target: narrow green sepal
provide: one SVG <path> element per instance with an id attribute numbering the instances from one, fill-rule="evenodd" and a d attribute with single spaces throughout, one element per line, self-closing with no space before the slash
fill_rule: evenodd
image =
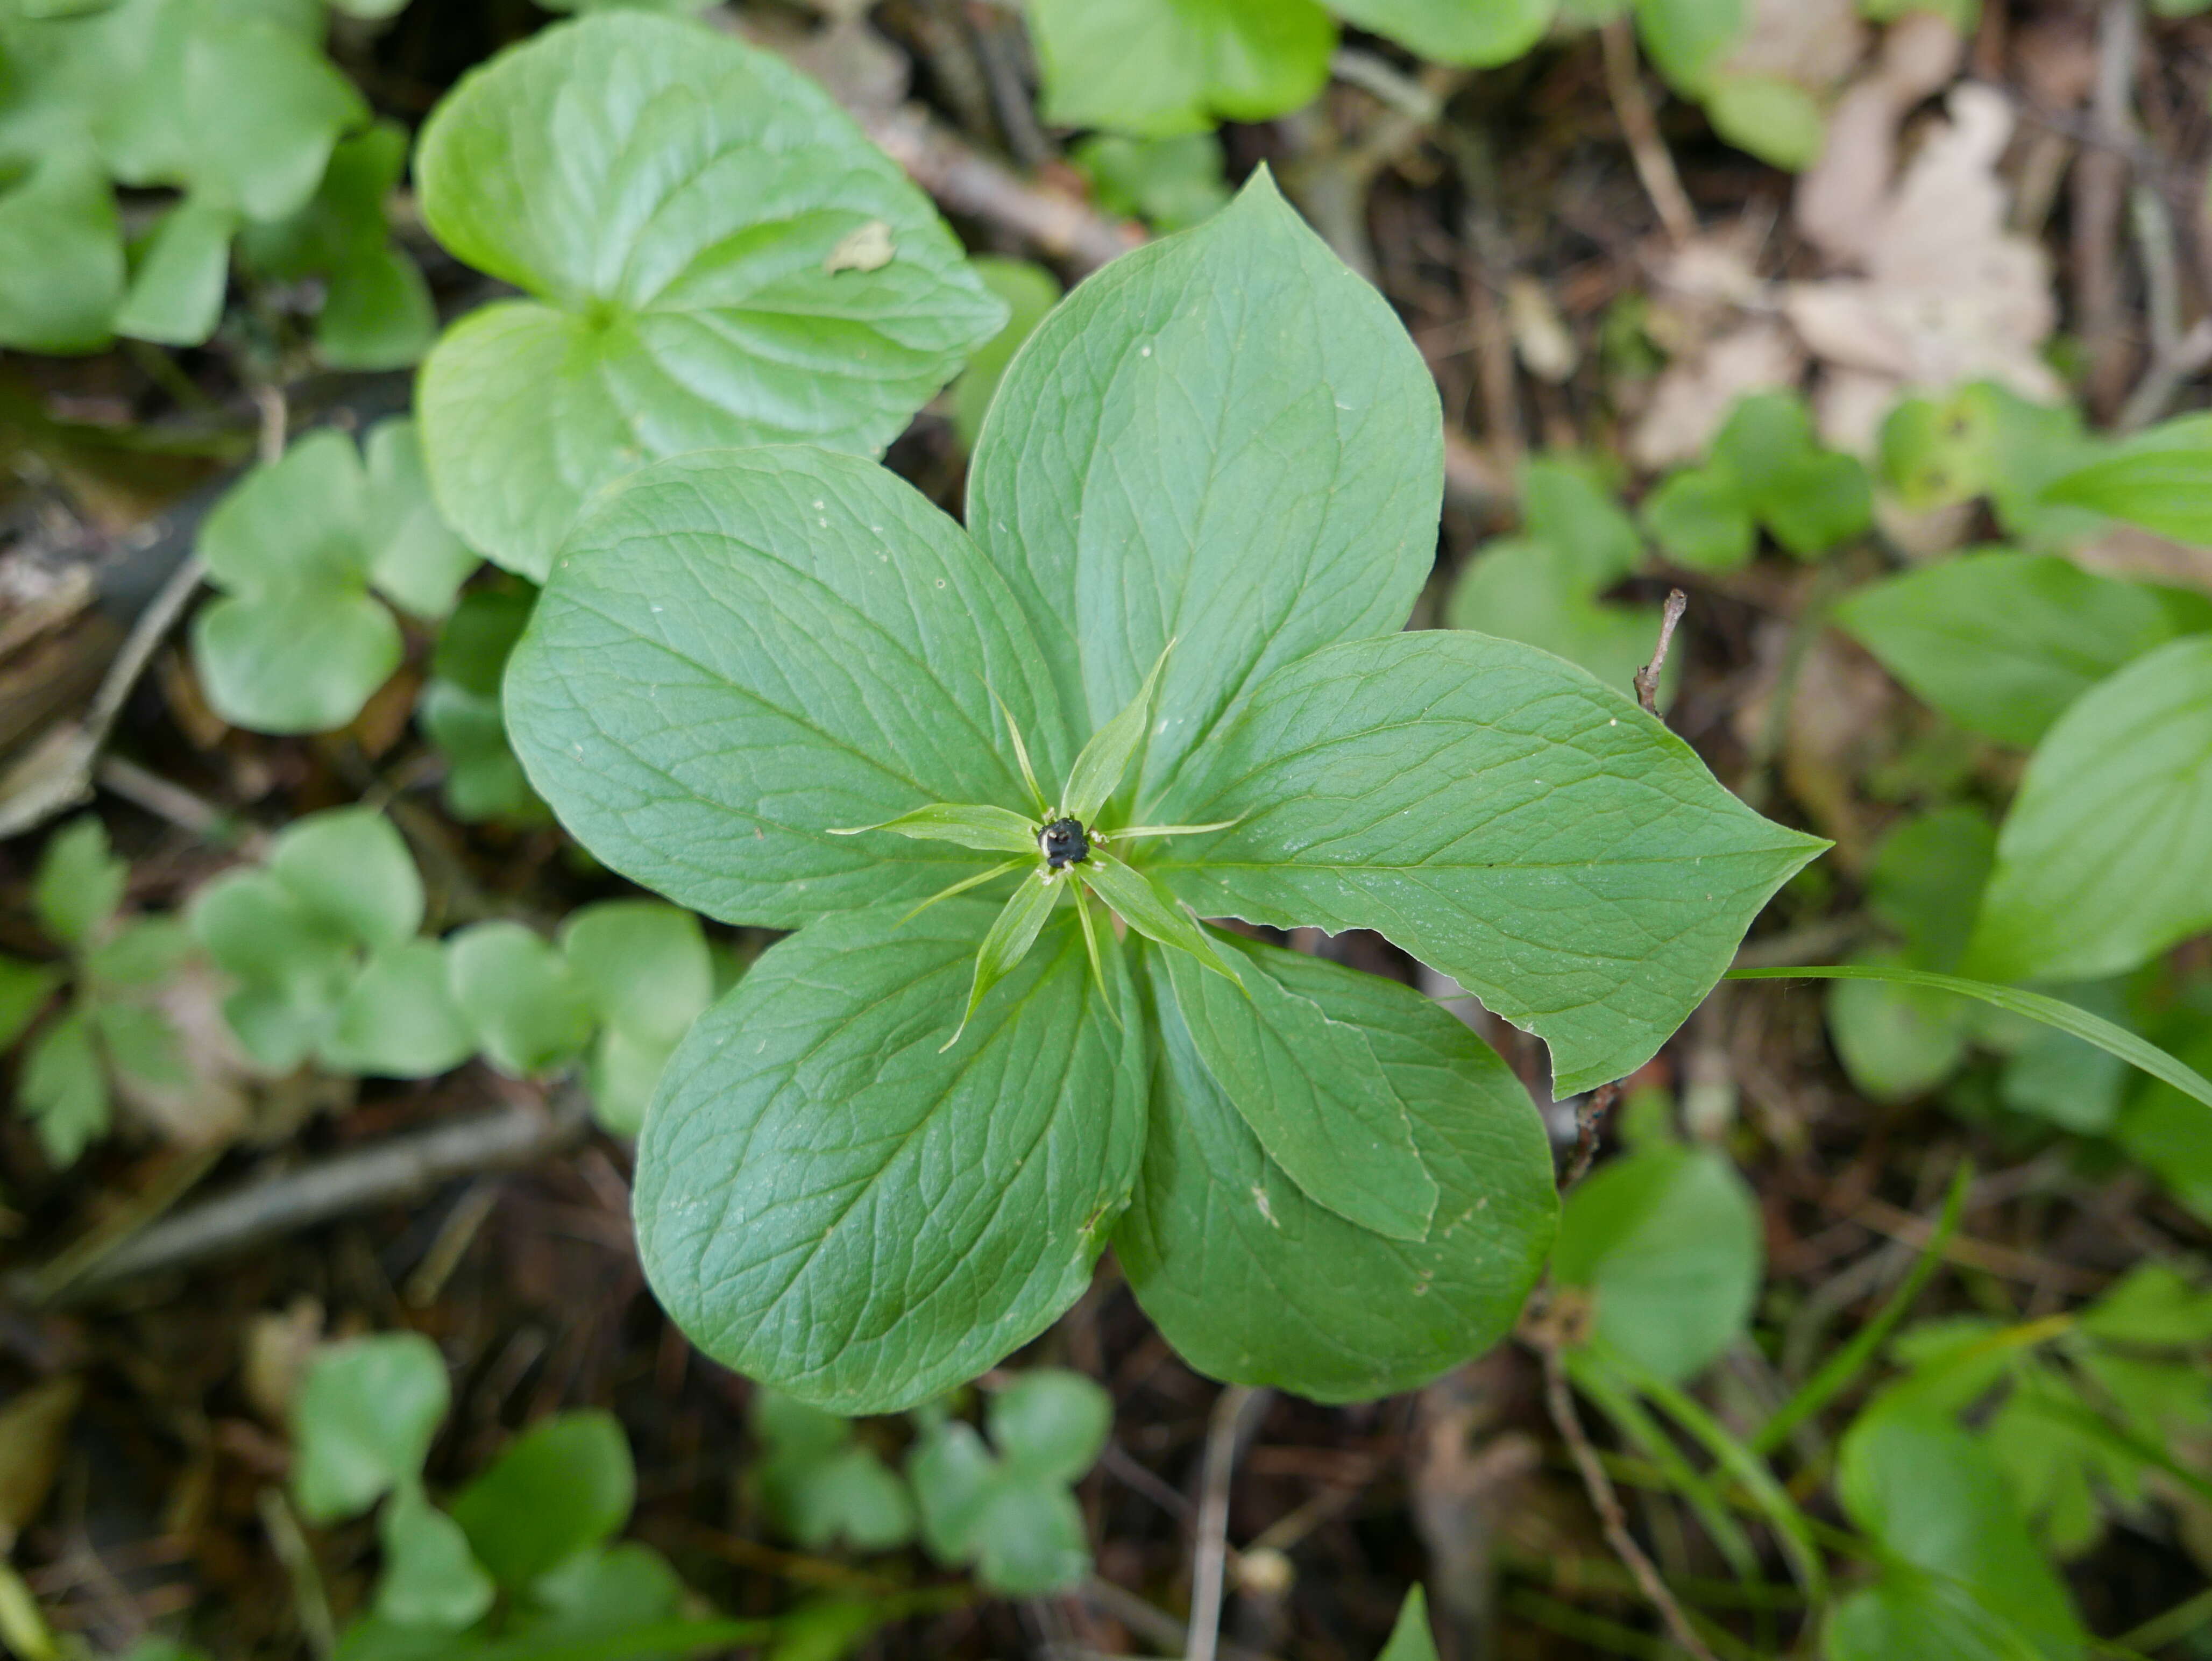
<path id="1" fill-rule="evenodd" d="M 1218 950 L 1193 913 L 1161 891 L 1149 877 L 1095 848 L 1088 859 L 1074 870 L 1098 896 L 1138 932 L 1162 945 L 1191 954 L 1201 965 L 1224 976 L 1243 990 L 1245 983 L 1238 971 Z"/>
<path id="2" fill-rule="evenodd" d="M 1026 745 L 1013 714 L 994 690 L 991 695 L 1005 722 L 1022 776 L 1030 793 L 1041 818 L 1049 815 L 1050 805 L 1036 779 Z"/>
<path id="3" fill-rule="evenodd" d="M 1123 1028 L 1123 1021 L 1114 1000 L 1112 991 L 1104 973 L 1095 922 L 1089 912 L 1089 893 L 1079 882 L 1074 891 L 1074 907 L 1083 937 L 1091 968 L 1109 1015 L 1117 1028 Z"/>
<path id="4" fill-rule="evenodd" d="M 1060 811 L 1086 823 L 1097 816 L 1120 785 L 1145 736 L 1157 688 L 1175 642 L 1170 640 L 1130 704 L 1091 737 L 1069 773 Z"/>
<path id="5" fill-rule="evenodd" d="M 925 911 L 942 901 L 982 885 L 1023 867 L 1027 862 L 1017 859 L 1008 861 L 948 886 L 920 902 L 898 919 L 894 927 L 901 927 Z"/>
<path id="6" fill-rule="evenodd" d="M 982 805 L 934 803 L 872 826 L 830 829 L 828 834 L 842 836 L 860 834 L 871 831 L 885 831 L 914 840 L 944 841 L 981 851 L 1036 854 L 1038 850 L 1038 827 L 1025 816 L 1005 809 Z"/>
<path id="7" fill-rule="evenodd" d="M 1036 876 L 1022 881 L 986 935 L 978 951 L 970 993 L 958 1027 L 939 1053 L 956 1045 L 986 993 L 1020 963 L 1034 943 L 1060 894 L 1059 876 L 1039 866 Z"/>
<path id="8" fill-rule="evenodd" d="M 1134 826 L 1115 830 L 1109 834 L 1092 833 L 1091 839 L 1094 842 L 1102 841 L 1124 842 L 1144 838 L 1165 838 L 1214 833 L 1233 828 L 1243 821 L 1237 819 L 1202 824 L 1155 826 Z"/>

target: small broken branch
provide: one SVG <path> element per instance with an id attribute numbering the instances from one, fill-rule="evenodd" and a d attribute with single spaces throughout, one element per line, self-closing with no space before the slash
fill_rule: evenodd
<path id="1" fill-rule="evenodd" d="M 1600 31 L 1607 89 L 1638 175 L 1670 239 L 1679 246 L 1692 240 L 1698 231 L 1697 216 L 1662 137 L 1640 76 L 1632 24 L 1624 16 L 1605 25 Z"/>
<path id="2" fill-rule="evenodd" d="M 1575 1185 L 1587 1174 L 1595 1157 L 1602 1125 L 1622 1094 L 1620 1082 L 1613 1082 L 1599 1087 L 1580 1100 L 1576 1109 L 1577 1137 L 1576 1148 L 1559 1185 L 1562 1191 Z"/>
<path id="3" fill-rule="evenodd" d="M 1645 667 L 1637 671 L 1632 680 L 1638 703 L 1649 713 L 1657 716 L 1656 700 L 1659 682 L 1668 660 L 1674 635 L 1687 609 L 1687 596 L 1679 588 L 1671 590 L 1664 604 L 1661 629 L 1654 656 Z"/>
<path id="4" fill-rule="evenodd" d="M 947 210 L 985 221 L 1024 239 L 1048 256 L 1063 259 L 1086 274 L 1146 240 L 1142 227 L 1108 217 L 1076 197 L 1024 179 L 1012 170 L 970 149 L 911 105 L 886 113 L 859 112 L 867 136 Z"/>
<path id="5" fill-rule="evenodd" d="M 588 1124 L 589 1105 L 581 1086 L 572 1082 L 558 1088 L 550 1104 L 520 1103 L 454 1123 L 446 1123 L 242 1186 L 145 1228 L 77 1273 L 55 1282 L 39 1270 L 15 1278 L 10 1293 L 32 1305 L 67 1301 L 128 1278 L 178 1268 L 290 1234 L 349 1214 L 415 1197 L 454 1177 L 530 1164 L 580 1139 Z"/>
<path id="6" fill-rule="evenodd" d="M 1545 1373 L 1547 1401 L 1550 1415 L 1574 1458 L 1607 1542 L 1662 1619 L 1674 1642 L 1699 1661 L 1717 1661 L 1712 1651 L 1697 1633 L 1651 1561 L 1631 1534 L 1619 1497 L 1579 1418 L 1557 1345 L 1547 1343 L 1540 1346 Z"/>
<path id="7" fill-rule="evenodd" d="M 1204 1455 L 1193 1576 L 1192 1609 L 1184 1646 L 1184 1661 L 1216 1661 L 1228 1550 L 1226 1537 L 1231 1482 L 1241 1445 L 1273 1399 L 1273 1391 L 1232 1385 L 1224 1390 L 1212 1410 Z"/>

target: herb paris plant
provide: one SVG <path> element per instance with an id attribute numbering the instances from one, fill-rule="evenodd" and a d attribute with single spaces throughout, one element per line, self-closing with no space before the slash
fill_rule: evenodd
<path id="1" fill-rule="evenodd" d="M 1116 262 L 1051 315 L 1010 366 L 977 448 L 965 533 L 900 481 L 860 459 L 799 447 L 690 454 L 647 468 L 612 491 L 563 547 L 505 687 L 517 750 L 540 793 L 594 854 L 696 911 L 794 931 L 693 1029 L 670 1064 L 642 1136 L 636 1202 L 642 1256 L 659 1297 L 703 1349 L 798 1397 L 849 1413 L 908 1406 L 991 1365 L 1066 1309 L 1111 1240 L 1147 1312 L 1201 1370 L 1340 1400 L 1410 1387 L 1484 1347 L 1507 1328 L 1548 1246 L 1556 1209 L 1542 1131 L 1518 1082 L 1458 1021 L 1401 985 L 1206 930 L 1198 917 L 1381 931 L 1549 1042 L 1562 1091 L 1620 1077 L 1647 1059 L 1718 979 L 1752 915 L 1820 845 L 1758 818 L 1626 696 L 1539 651 L 1468 633 L 1395 633 L 1432 565 L 1441 490 L 1441 422 L 1428 374 L 1389 308 L 1310 233 L 1263 175 L 1215 220 Z M 1101 928 L 1086 889 L 1128 928 Z"/>

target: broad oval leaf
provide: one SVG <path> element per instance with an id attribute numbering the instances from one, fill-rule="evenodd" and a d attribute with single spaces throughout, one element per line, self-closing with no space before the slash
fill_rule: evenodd
<path id="1" fill-rule="evenodd" d="M 1641 1369 L 1670 1383 L 1684 1381 L 1709 1365 L 1744 1331 L 1763 1270 L 1763 1244 L 1757 1203 L 1734 1167 L 1717 1149 L 1666 1144 L 1645 1149 L 1603 1167 L 1574 1191 L 1566 1207 L 1552 1265 L 1559 1283 L 1586 1292 L 1593 1302 L 1594 1338 Z"/>
<path id="2" fill-rule="evenodd" d="M 2212 923 L 2212 636 L 2171 641 L 2097 686 L 2071 706 L 2039 746 L 2000 832 L 1997 863 L 1962 968 L 1970 975 L 2000 980 L 2052 982 L 2094 979 L 2125 972 Z"/>
<path id="3" fill-rule="evenodd" d="M 1201 967 L 1188 953 L 1170 952 L 1165 964 L 1181 1016 L 1200 1061 L 1272 1159 L 1316 1203 L 1365 1229 L 1400 1240 L 1423 1240 L 1429 1232 L 1441 1191 L 1416 1146 L 1411 1112 L 1358 1026 L 1334 1018 L 1322 1004 L 1268 973 L 1281 955 L 1245 952 L 1241 988 Z"/>
<path id="4" fill-rule="evenodd" d="M 364 1512 L 389 1490 L 415 1482 L 451 1397 L 444 1360 L 432 1341 L 416 1333 L 392 1333 L 354 1339 L 320 1349 L 307 1367 L 291 1409 L 294 1494 L 302 1514 L 312 1522 L 328 1523 Z"/>
<path id="5" fill-rule="evenodd" d="M 628 1519 L 635 1497 L 635 1474 L 627 1440 L 619 1422 L 603 1410 L 569 1412 L 532 1427 L 507 1444 L 492 1466 L 456 1496 L 450 1509 L 475 1556 L 502 1588 L 520 1591 L 613 1537 Z"/>
<path id="6" fill-rule="evenodd" d="M 2086 1653 L 2086 1636 L 2064 1586 L 2035 1543 L 2001 1467 L 1984 1442 L 1942 1416 L 1879 1403 L 1856 1423 L 1841 1444 L 1837 1484 L 1846 1513 L 1881 1549 L 1884 1567 L 1880 1580 L 1835 1604 L 1824 1625 L 1824 1650 L 1838 1661 L 2020 1661 L 2029 1656 L 2065 1661 Z"/>
<path id="7" fill-rule="evenodd" d="M 504 700 L 514 743 L 534 785 L 570 830 L 605 863 L 692 909 L 729 921 L 794 928 L 817 915 L 880 900 L 921 898 L 990 864 L 984 856 L 887 833 L 837 837 L 832 829 L 876 824 L 932 803 L 1008 803 L 1028 799 L 992 696 L 1005 699 L 1055 777 L 1073 750 L 1042 655 L 1001 580 L 955 524 L 887 470 L 854 458 L 787 447 L 677 458 L 628 480 L 569 542 L 508 668 Z"/>
<path id="8" fill-rule="evenodd" d="M 2057 555 L 1994 551 L 1940 562 L 1859 590 L 1838 604 L 1836 620 L 1917 695 L 1965 726 L 2010 744 L 2032 747 L 2078 697 L 2132 659 L 2182 634 L 2212 630 L 2212 603 L 2201 595 L 2103 578 Z"/>
<path id="9" fill-rule="evenodd" d="M 672 1060 L 640 1142 L 635 1198 L 641 1257 L 659 1299 L 707 1354 L 800 1399 L 846 1414 L 903 1409 L 970 1377 L 1041 1331 L 1079 1296 L 1134 1179 L 1143 1125 L 1143 1036 L 1139 1022 L 1115 1028 L 1093 983 L 1077 930 L 1064 918 L 983 1002 L 956 1051 L 939 1053 L 966 994 L 974 954 L 994 908 L 959 899 L 897 926 L 898 910 L 884 906 L 821 919 L 766 952 L 734 991 L 699 1021 Z M 1109 965 L 1123 1008 L 1132 995 L 1117 955 Z"/>
<path id="10" fill-rule="evenodd" d="M 1198 1055 L 1158 950 L 1144 952 L 1158 1031 L 1143 1177 L 1114 1243 L 1141 1305 L 1180 1354 L 1201 1373 L 1236 1383 L 1280 1385 L 1324 1403 L 1364 1399 L 1413 1388 L 1485 1349 L 1508 1331 L 1550 1246 L 1557 1215 L 1548 1145 L 1527 1092 L 1496 1054 L 1446 1011 L 1403 985 L 1300 955 L 1262 948 L 1251 950 L 1277 982 L 1361 1031 L 1407 1109 L 1419 1154 L 1440 1193 L 1425 1240 L 1392 1240 L 1315 1204 L 1264 1151 Z"/>
<path id="11" fill-rule="evenodd" d="M 1217 117 L 1262 121 L 1306 104 L 1325 84 L 1338 32 L 1327 12 L 1313 0 L 1029 0 L 1028 17 L 1044 76 L 1044 114 L 1052 123 L 1160 136 L 1207 130 Z"/>
<path id="12" fill-rule="evenodd" d="M 1482 66 L 1500 64 L 1522 56 L 1543 37 L 1559 9 L 1559 0 L 1328 0 L 1331 9 L 1345 21 L 1399 42 L 1419 56 L 1442 63 Z"/>
<path id="13" fill-rule="evenodd" d="M 472 1026 L 487 1058 L 501 1070 L 518 1076 L 541 1073 L 573 1058 L 589 1042 L 595 1016 L 585 988 L 556 948 L 520 924 L 506 919 L 476 924 L 453 935 L 445 945 L 445 959 L 453 1001 Z"/>
<path id="14" fill-rule="evenodd" d="M 1002 380 L 975 457 L 966 520 L 975 540 L 1005 574 L 1054 664 L 1063 704 L 1082 732 L 1096 731 L 1129 704 L 1172 638 L 1185 640 L 1163 676 L 1136 797 L 1144 819 L 1165 823 L 1150 803 L 1174 767 L 1243 692 L 1271 670 L 1325 645 L 1399 628 L 1434 563 L 1442 485 L 1441 428 L 1435 383 L 1389 306 L 1309 230 L 1262 172 L 1228 209 L 1200 227 L 1127 255 L 1078 288 L 1033 334 Z"/>
<path id="15" fill-rule="evenodd" d="M 460 258 L 534 297 L 487 307 L 451 329 L 426 362 L 420 399 L 434 484 L 449 518 L 471 543 L 507 567 L 538 578 L 588 496 L 641 464 L 684 451 L 797 439 L 867 454 L 878 451 L 1004 321 L 1006 308 L 979 283 L 928 201 L 818 88 L 773 56 L 690 23 L 624 10 L 547 29 L 465 79 L 427 124 L 416 166 L 424 211 L 434 233 Z M 842 256 L 861 233 L 891 250 L 881 263 Z"/>
<path id="16" fill-rule="evenodd" d="M 1686 745 L 1621 695 L 1546 652 L 1469 633 L 1418 633 L 1330 647 L 1270 676 L 1194 761 L 1169 803 L 1177 819 L 1238 821 L 1229 831 L 1172 843 L 1151 868 L 1203 916 L 1236 916 L 1273 925 L 1372 929 L 1460 982 L 1491 1010 L 1546 1039 L 1563 1094 L 1626 1076 L 1654 1054 L 1723 974 L 1751 920 L 1774 891 L 1826 845 L 1763 820 L 1723 789 Z"/>

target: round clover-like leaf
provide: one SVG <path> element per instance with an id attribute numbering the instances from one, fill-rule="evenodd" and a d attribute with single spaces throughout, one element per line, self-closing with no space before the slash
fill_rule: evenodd
<path id="1" fill-rule="evenodd" d="M 1278 1385 L 1323 1402 L 1361 1399 L 1413 1388 L 1486 1348 L 1508 1331 L 1549 1249 L 1556 1214 L 1547 1141 L 1527 1092 L 1502 1061 L 1448 1012 L 1401 985 L 1275 948 L 1246 948 L 1248 957 L 1272 979 L 1360 1033 L 1407 1108 L 1417 1151 L 1438 1194 L 1424 1239 L 1401 1240 L 1362 1228 L 1311 1200 L 1269 1156 L 1208 1068 L 1184 1022 L 1162 952 L 1145 951 L 1158 1033 L 1144 1171 L 1133 1204 L 1115 1234 L 1116 1251 L 1143 1307 L 1184 1358 L 1202 1373 L 1236 1383 Z"/>
<path id="2" fill-rule="evenodd" d="M 312 1522 L 330 1522 L 358 1514 L 376 1503 L 387 1491 L 415 1482 L 451 1397 L 445 1365 L 434 1344 L 418 1334 L 399 1332 L 351 1340 L 319 1351 L 306 1372 L 291 1415 L 295 1455 L 292 1485 L 301 1512 Z"/>
<path id="3" fill-rule="evenodd" d="M 450 1509 L 474 1555 L 501 1588 L 519 1591 L 612 1537 L 628 1519 L 636 1494 L 635 1469 L 626 1437 L 618 1422 L 603 1410 L 563 1414 L 535 1426 L 511 1441 L 491 1467 L 456 1496 Z"/>
<path id="4" fill-rule="evenodd" d="M 977 281 L 928 201 L 819 88 L 775 57 L 685 21 L 622 11 L 548 29 L 466 77 L 427 124 L 416 167 L 429 226 L 456 255 L 533 297 L 486 307 L 451 329 L 426 362 L 420 399 L 438 499 L 463 536 L 503 566 L 539 579 L 587 497 L 646 461 L 696 449 L 799 440 L 866 454 L 880 450 L 1005 319 L 1005 309 Z M 849 253 L 860 235 L 891 251 L 885 260 Z"/>
<path id="5" fill-rule="evenodd" d="M 1160 136 L 1206 130 L 1219 118 L 1264 120 L 1306 104 L 1322 89 L 1337 35 L 1334 23 L 1316 0 L 1030 0 L 1029 18 L 1045 77 L 1044 113 L 1053 123 Z"/>
<path id="6" fill-rule="evenodd" d="M 1043 658 L 1006 586 L 957 525 L 884 468 L 819 450 L 781 447 L 678 458 L 629 479 L 569 541 L 509 665 L 504 694 L 510 733 L 532 783 L 568 827 L 604 862 L 690 909 L 728 921 L 787 927 L 874 900 L 918 900 L 994 863 L 989 856 L 886 833 L 838 837 L 832 829 L 878 824 L 934 802 L 1011 804 L 1026 797 L 996 698 L 1022 727 L 1037 763 L 1059 777 L 1073 749 Z"/>
<path id="7" fill-rule="evenodd" d="M 486 1057 L 501 1070 L 517 1076 L 536 1075 L 574 1058 L 589 1040 L 594 1023 L 591 1004 L 568 963 L 551 944 L 518 923 L 490 920 L 459 931 L 447 943 L 445 953 L 453 998 L 474 1028 Z"/>
<path id="8" fill-rule="evenodd" d="M 1079 1296 L 1135 1177 L 1143 1110 L 1143 1030 L 1133 1020 L 1117 1030 L 1091 977 L 1080 936 L 1065 916 L 977 1009 L 957 1051 L 944 1052 L 994 906 L 962 899 L 934 907 L 897 928 L 899 908 L 878 907 L 823 918 L 766 952 L 739 985 L 696 1025 L 672 1063 L 640 1144 L 635 1198 L 641 1256 L 657 1295 L 707 1354 L 802 1400 L 845 1414 L 903 1409 L 965 1380 L 1043 1329 Z M 1133 997 L 1116 953 L 1110 969 L 1121 1009 Z"/>
<path id="9" fill-rule="evenodd" d="M 1228 209 L 1194 229 L 1135 252 L 1082 285 L 1041 324 L 1002 379 L 975 454 L 966 520 L 979 544 L 1006 577 L 1059 676 L 1061 701 L 1085 734 L 1125 709 L 1172 639 L 1182 639 L 1161 682 L 1137 801 L 1148 803 L 1235 700 L 1271 670 L 1326 645 L 1400 628 L 1434 564 L 1442 488 L 1441 425 L 1434 380 L 1389 306 L 1301 221 L 1263 171 Z"/>
<path id="10" fill-rule="evenodd" d="M 403 1078 L 430 1077 L 446 1072 L 466 1059 L 477 1049 L 476 1032 L 453 998 L 446 954 L 435 942 L 413 941 L 372 958 L 337 1007 L 333 1029 L 319 1048 L 322 1063 L 337 1071 Z"/>
<path id="11" fill-rule="evenodd" d="M 1399 42 L 1420 56 L 1442 63 L 1487 66 L 1506 63 L 1524 54 L 1543 37 L 1559 9 L 1559 0 L 1327 0 L 1331 10 L 1345 21 Z"/>
<path id="12" fill-rule="evenodd" d="M 325 731 L 348 724 L 401 661 L 398 627 L 373 587 L 418 615 L 447 610 L 475 561 L 438 518 L 425 488 L 413 422 L 392 420 L 369 433 L 367 465 L 349 439 L 332 429 L 310 433 L 274 464 L 256 469 L 210 512 L 199 543 L 211 579 L 224 594 L 194 618 L 194 658 L 212 705 L 225 719 L 258 731 Z"/>
<path id="13" fill-rule="evenodd" d="M 1560 1284 L 1586 1290 L 1594 1303 L 1594 1337 L 1643 1369 L 1670 1382 L 1684 1380 L 1709 1365 L 1741 1333 L 1751 1312 L 1764 1265 L 1757 1203 L 1725 1156 L 1714 1150 L 1667 1144 L 1646 1149 L 1601 1168 L 1574 1192 L 1564 1218 L 1553 1268 Z"/>
<path id="14" fill-rule="evenodd" d="M 268 860 L 270 871 L 301 902 L 368 949 L 392 948 L 411 939 L 422 924 L 426 904 L 421 878 L 403 837 L 388 819 L 370 808 L 348 808 L 310 815 L 293 822 L 276 840 Z"/>

